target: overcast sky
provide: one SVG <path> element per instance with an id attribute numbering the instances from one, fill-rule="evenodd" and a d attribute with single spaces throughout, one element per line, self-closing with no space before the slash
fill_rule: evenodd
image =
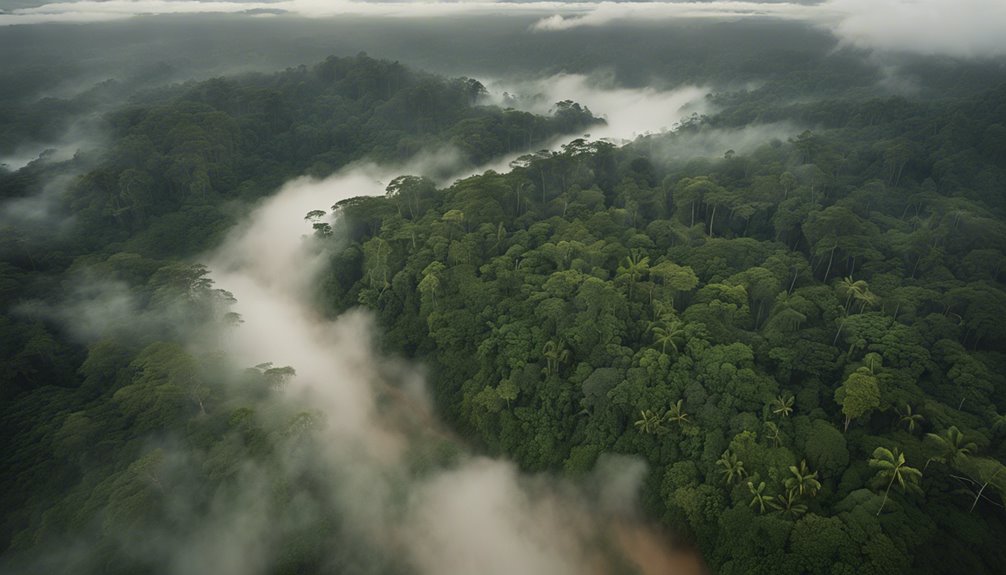
<path id="1" fill-rule="evenodd" d="M 803 21 L 830 30 L 844 42 L 863 48 L 965 57 L 1006 55 L 1006 0 L 825 0 L 821 2 L 714 1 L 704 2 L 586 2 L 461 0 L 449 2 L 425 1 L 304 0 L 87 0 L 48 3 L 24 0 L 1 2 L 7 8 L 0 16 L 0 25 L 29 24 L 51 22 L 86 22 L 105 21 L 153 14 L 252 13 L 259 18 L 285 14 L 316 18 L 355 14 L 402 18 L 435 16 L 461 13 L 472 14 L 529 13 L 540 16 L 529 32 L 544 33 L 634 20 L 657 21 L 662 19 L 770 17 Z"/>

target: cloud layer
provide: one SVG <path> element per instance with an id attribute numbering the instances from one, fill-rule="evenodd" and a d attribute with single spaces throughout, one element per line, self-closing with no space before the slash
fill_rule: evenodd
<path id="1" fill-rule="evenodd" d="M 622 20 L 648 20 L 698 18 L 715 18 L 770 17 L 790 19 L 812 19 L 821 11 L 817 8 L 785 2 L 774 3 L 719 1 L 711 2 L 614 2 L 580 3 L 568 5 L 566 9 L 573 10 L 572 14 L 557 14 L 541 19 L 532 26 L 532 30 L 539 31 L 565 30 L 585 26 L 602 26 L 611 22 Z"/>
<path id="2" fill-rule="evenodd" d="M 908 52 L 928 55 L 939 54 L 961 57 L 1006 56 L 1006 3 L 1001 0 L 889 0 L 882 2 L 867 0 L 831 0 L 826 7 L 839 15 L 832 31 L 845 42 L 859 47 L 898 52 Z"/>
<path id="3" fill-rule="evenodd" d="M 531 28 L 532 32 L 553 32 L 588 26 L 600 26 L 617 21 L 655 21 L 671 19 L 706 18 L 733 19 L 752 17 L 764 17 L 797 20 L 830 30 L 843 42 L 860 47 L 887 51 L 949 55 L 963 57 L 1006 55 L 1006 3 L 999 0 L 826 0 L 820 3 L 735 1 L 687 2 L 511 2 L 480 0 L 453 2 L 426 1 L 302 0 L 251 1 L 147 0 L 81 0 L 74 2 L 57 2 L 0 13 L 0 26 L 49 22 L 91 22 L 121 19 L 139 15 L 175 14 L 248 13 L 262 16 L 284 14 L 315 18 L 349 15 L 404 18 L 445 16 L 458 14 L 541 15 Z"/>

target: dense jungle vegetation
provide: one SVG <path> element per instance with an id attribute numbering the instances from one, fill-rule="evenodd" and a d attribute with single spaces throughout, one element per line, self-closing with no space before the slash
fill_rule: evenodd
<path id="1" fill-rule="evenodd" d="M 0 198 L 25 202 L 62 180 L 67 191 L 29 217 L 0 219 L 0 361 L 0 517 L 0 567 L 22 568 L 45 548 L 61 547 L 46 572 L 156 573 L 172 545 L 247 476 L 248 461 L 268 471 L 314 422 L 270 401 L 298 366 L 250 365 L 233 393 L 214 383 L 235 378 L 211 350 L 197 354 L 181 340 L 205 324 L 236 323 L 226 285 L 216 286 L 193 258 L 216 244 L 253 203 L 299 175 L 325 176 L 359 159 L 402 163 L 422 151 L 453 148 L 467 166 L 520 152 L 510 171 L 469 177 L 445 187 L 426 177 L 405 174 L 388 184 L 386 197 L 358 197 L 319 209 L 337 214 L 331 227 L 313 213 L 315 235 L 333 249 L 318 301 L 331 316 L 359 307 L 374 311 L 384 351 L 425 365 L 439 415 L 478 452 L 512 458 L 523 470 L 584 477 L 604 452 L 639 456 L 648 467 L 641 497 L 644 515 L 699 551 L 714 573 L 998 573 L 1006 569 L 1006 322 L 1006 203 L 1006 87 L 976 81 L 962 96 L 911 99 L 854 87 L 840 97 L 799 99 L 792 81 L 710 94 L 711 114 L 692 117 L 670 133 L 644 136 L 625 146 L 577 137 L 604 120 L 573 101 L 558 102 L 549 117 L 484 104 L 483 84 L 467 78 L 449 80 L 362 55 L 279 71 L 141 90 L 94 120 L 108 133 L 106 144 L 62 162 L 36 161 L 17 171 L 0 169 Z M 348 532 L 317 493 L 329 470 L 310 468 L 292 486 L 282 476 L 262 473 L 280 541 L 270 573 L 409 573 L 408 569 L 355 540 L 331 558 L 331 540 Z M 64 113 L 92 108 L 107 84 L 71 98 L 5 104 L 0 113 L 0 142 L 15 142 Z M 77 334 L 68 320 L 96 277 L 129 290 L 127 311 L 97 333 Z M 698 138 L 774 122 L 801 126 L 791 137 L 701 159 L 682 153 Z M 416 474 L 457 455 L 453 438 L 415 456 Z M 574 139 L 557 151 L 533 151 L 563 133 Z M 296 516 L 307 507 L 322 508 L 322 518 L 305 525 Z"/>
<path id="2" fill-rule="evenodd" d="M 665 161 L 675 142 L 716 127 L 744 125 L 753 119 L 745 103 L 688 123 L 673 134 L 643 138 L 624 148 L 576 139 L 558 152 L 524 156 L 508 174 L 487 173 L 439 190 L 418 177 L 401 178 L 384 198 L 360 198 L 334 207 L 348 222 L 335 241 L 351 242 L 333 263 L 327 290 L 334 312 L 362 304 L 376 311 L 385 329 L 385 345 L 431 362 L 437 400 L 453 422 L 493 452 L 513 457 L 528 469 L 585 473 L 601 452 L 638 453 L 652 468 L 646 488 L 647 512 L 692 538 L 717 573 L 996 572 L 1006 564 L 999 541 L 1003 534 L 1006 345 L 1002 182 L 1006 181 L 1006 91 L 1002 87 L 965 101 L 920 103 L 894 98 L 760 108 L 762 120 L 789 119 L 819 127 L 784 141 L 770 141 L 745 156 L 728 149 L 720 160 Z"/>

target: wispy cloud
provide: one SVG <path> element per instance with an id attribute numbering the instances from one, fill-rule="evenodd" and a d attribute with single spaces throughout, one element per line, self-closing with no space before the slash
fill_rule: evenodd
<path id="1" fill-rule="evenodd" d="M 865 48 L 926 54 L 942 54 L 961 57 L 990 56 L 1006 56 L 1006 3 L 1001 0 L 888 0 L 881 2 L 873 0 L 830 0 L 826 7 L 840 16 L 832 29 L 834 33 L 846 43 Z"/>
<path id="2" fill-rule="evenodd" d="M 592 139 L 631 140 L 642 135 L 669 130 L 692 113 L 708 113 L 708 105 L 704 97 L 711 89 L 697 86 L 687 86 L 669 90 L 650 88 L 631 89 L 618 86 L 614 78 L 599 73 L 594 75 L 572 74 L 559 74 L 535 80 L 519 82 L 489 81 L 490 90 L 495 93 L 504 92 L 517 96 L 516 102 L 499 102 L 538 114 L 548 114 L 556 102 L 569 99 L 587 107 L 596 115 L 605 119 L 607 124 L 590 129 Z"/>
<path id="3" fill-rule="evenodd" d="M 615 21 L 624 20 L 637 20 L 703 18 L 733 18 L 759 16 L 792 19 L 811 19 L 821 12 L 820 8 L 792 3 L 732 2 L 615 2 L 581 3 L 566 6 L 567 13 L 560 13 L 541 19 L 532 26 L 533 31 L 556 31 L 588 26 L 602 26 Z"/>
<path id="4" fill-rule="evenodd" d="M 556 31 L 588 26 L 602 26 L 615 21 L 687 18 L 720 18 L 769 17 L 781 19 L 801 20 L 830 31 L 845 44 L 867 49 L 924 54 L 942 54 L 961 57 L 998 56 L 1006 54 L 1006 1 L 994 0 L 828 0 L 819 4 L 739 2 L 682 2 L 624 3 L 606 2 L 569 5 L 567 9 L 539 20 L 531 28 L 536 31 Z"/>

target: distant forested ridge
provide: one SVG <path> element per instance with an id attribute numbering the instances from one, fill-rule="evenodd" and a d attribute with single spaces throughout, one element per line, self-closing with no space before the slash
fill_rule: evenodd
<path id="1" fill-rule="evenodd" d="M 364 198 L 338 205 L 350 245 L 335 258 L 326 289 L 334 312 L 364 305 L 374 310 L 385 329 L 385 346 L 427 362 L 441 411 L 489 452 L 514 457 L 525 469 L 586 473 L 603 452 L 641 455 L 651 467 L 644 498 L 647 513 L 696 543 L 716 573 L 996 573 L 1005 569 L 1006 438 L 1006 231 L 1003 186 L 1006 181 L 1006 86 L 969 99 L 926 102 L 901 98 L 756 104 L 763 121 L 790 120 L 817 128 L 769 142 L 744 155 L 729 150 L 718 160 L 673 160 L 674 154 L 702 133 L 750 124 L 757 94 L 720 94 L 721 114 L 691 120 L 673 134 L 645 137 L 624 148 L 577 139 L 558 152 L 523 157 L 508 174 L 486 173 L 433 193 L 416 178 L 390 189 L 387 198 Z"/>
<path id="2" fill-rule="evenodd" d="M 112 112 L 104 119 L 112 145 L 90 161 L 98 163 L 74 183 L 69 208 L 84 228 L 95 234 L 88 249 L 102 249 L 109 243 L 128 241 L 130 249 L 175 256 L 204 249 L 215 235 L 234 221 L 228 202 L 256 200 L 298 174 L 325 176 L 352 161 L 364 158 L 377 162 L 403 162 L 423 150 L 453 149 L 460 153 L 459 161 L 478 165 L 500 155 L 528 149 L 561 133 L 574 133 L 599 121 L 579 105 L 559 107 L 551 118 L 481 104 L 486 91 L 479 82 L 465 78 L 448 80 L 362 55 L 350 58 L 331 58 L 311 68 L 300 66 L 277 74 L 213 80 L 139 93 L 131 104 Z M 32 166 L 0 181 L 0 193 L 8 199 L 33 192 Z"/>

